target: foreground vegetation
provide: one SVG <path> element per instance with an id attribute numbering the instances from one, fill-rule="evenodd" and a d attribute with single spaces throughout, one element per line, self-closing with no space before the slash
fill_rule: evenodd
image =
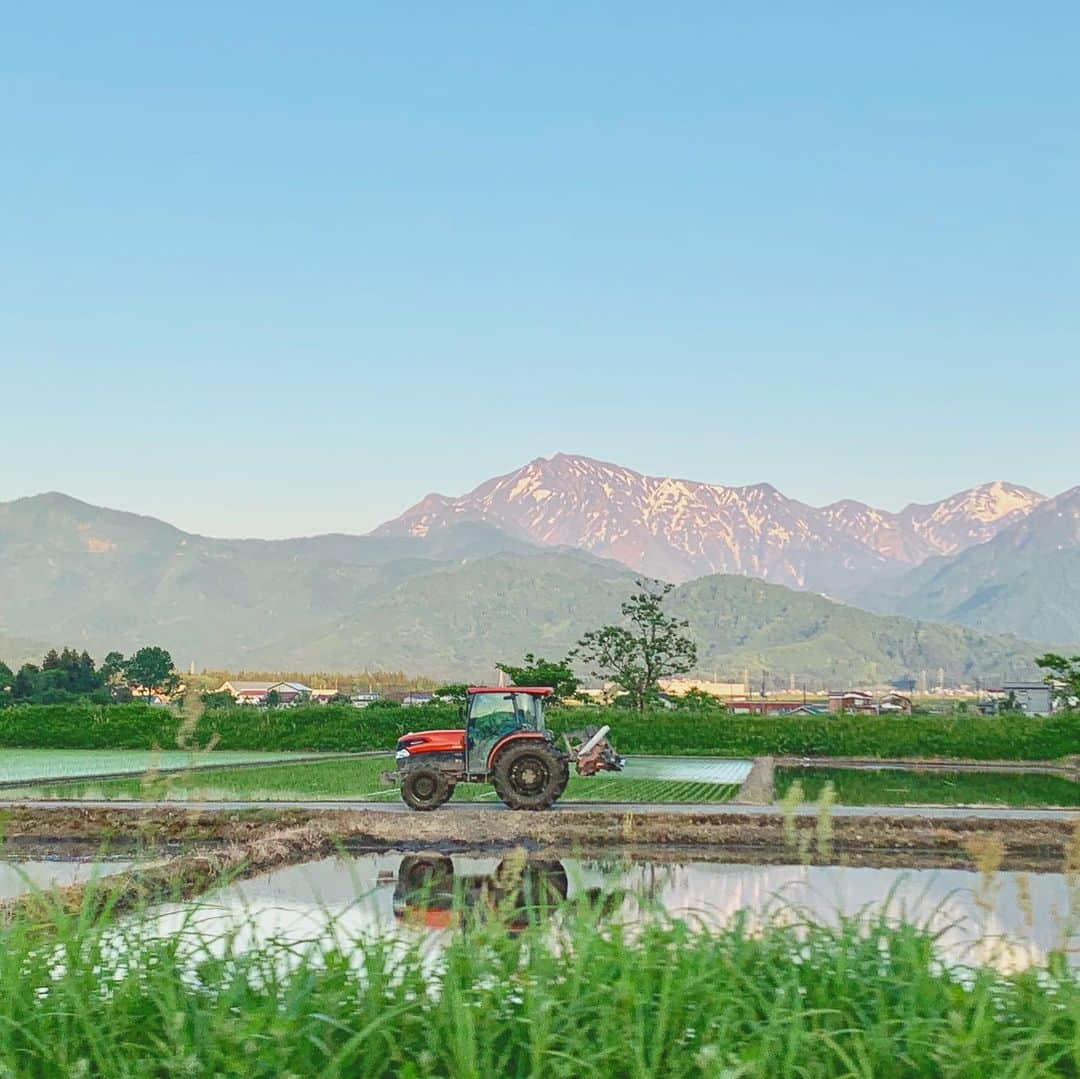
<path id="1" fill-rule="evenodd" d="M 655 754 L 744 757 L 783 756 L 937 757 L 982 760 L 1055 760 L 1080 750 L 1080 712 L 1063 712 L 1047 718 L 962 716 L 849 716 L 761 717 L 732 715 L 721 710 L 652 710 L 641 713 L 619 708 L 580 707 L 551 709 L 548 723 L 556 733 L 586 725 L 610 724 L 615 745 L 626 755 Z M 97 706 L 88 704 L 24 705 L 0 709 L 0 747 L 171 749 L 179 744 L 245 750 L 352 752 L 389 749 L 408 730 L 460 726 L 457 708 L 442 703 L 406 709 L 392 702 L 379 702 L 361 710 L 347 705 L 310 705 L 280 709 L 222 708 L 207 710 L 195 722 L 176 710 L 138 704 Z"/>
<path id="2" fill-rule="evenodd" d="M 162 933 L 151 918 L 82 911 L 67 915 L 44 899 L 38 914 L 0 927 L 0 1075 L 38 1077 L 68 1076 L 407 1077 L 788 1077 L 1038 1077 L 1080 1075 L 1080 979 L 1054 954 L 1046 968 L 1008 975 L 986 968 L 960 970 L 939 962 L 931 935 L 919 928 L 843 919 L 837 927 L 775 925 L 755 933 L 742 921 L 716 932 L 657 915 L 626 929 L 583 899 L 516 934 L 508 934 L 497 918 L 442 937 L 436 957 L 426 936 L 380 934 L 353 941 L 340 928 L 305 946 L 262 935 L 254 924 L 208 942 L 197 935 L 192 923 Z"/>
<path id="3" fill-rule="evenodd" d="M 1034 807 L 1080 807 L 1080 783 L 1061 776 L 1038 774 L 954 772 L 945 771 L 878 770 L 809 767 L 777 769 L 775 782 L 776 796 L 782 801 L 795 783 L 799 783 L 806 800 L 817 802 L 830 784 L 835 802 L 844 805 L 1000 805 Z"/>

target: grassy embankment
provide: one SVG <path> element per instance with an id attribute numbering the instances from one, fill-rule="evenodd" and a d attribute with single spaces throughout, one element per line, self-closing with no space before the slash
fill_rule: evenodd
<path id="1" fill-rule="evenodd" d="M 818 802 L 827 784 L 832 784 L 834 801 L 843 805 L 987 805 L 1069 807 L 1080 807 L 1080 783 L 1061 776 L 1038 774 L 918 771 L 893 769 L 873 770 L 809 767 L 778 769 L 776 775 L 776 797 L 782 800 L 796 781 L 800 784 L 806 800 Z"/>
<path id="2" fill-rule="evenodd" d="M 939 962 L 930 933 L 884 919 L 751 930 L 739 921 L 717 932 L 658 915 L 627 929 L 583 899 L 514 936 L 496 921 L 448 933 L 434 958 L 427 937 L 377 932 L 360 942 L 329 934 L 305 946 L 242 929 L 208 942 L 198 939 L 191 923 L 163 931 L 147 916 L 117 917 L 107 903 L 66 914 L 45 899 L 36 911 L 0 926 L 0 1074 L 16 1076 L 304 1076 L 343 1077 L 525 1076 L 548 1077 L 896 1077 L 991 1076 L 1015 1079 L 1080 1075 L 1080 979 L 1055 953 L 1046 967 L 1007 976 L 990 968 L 956 969 Z"/>

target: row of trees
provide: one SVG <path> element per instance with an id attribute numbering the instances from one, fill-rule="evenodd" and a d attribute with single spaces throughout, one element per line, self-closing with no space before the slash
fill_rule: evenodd
<path id="1" fill-rule="evenodd" d="M 15 673 L 0 660 L 0 703 L 56 703 L 84 699 L 99 703 L 131 701 L 137 693 L 151 699 L 156 694 L 173 694 L 181 682 L 169 652 L 157 646 L 139 648 L 132 656 L 125 658 L 120 652 L 109 652 L 99 668 L 87 651 L 77 652 L 67 646 L 60 651 L 51 648 L 39 664 L 25 663 Z"/>

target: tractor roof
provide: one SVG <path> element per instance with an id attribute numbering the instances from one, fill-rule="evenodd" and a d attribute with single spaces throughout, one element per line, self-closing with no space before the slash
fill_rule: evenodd
<path id="1" fill-rule="evenodd" d="M 511 686 L 495 687 L 471 686 L 467 688 L 467 693 L 471 695 L 487 693 L 523 693 L 531 695 L 545 697 L 553 694 L 552 687 L 537 687 Z"/>

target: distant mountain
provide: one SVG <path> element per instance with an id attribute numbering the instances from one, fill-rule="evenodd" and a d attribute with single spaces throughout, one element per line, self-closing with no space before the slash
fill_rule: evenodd
<path id="1" fill-rule="evenodd" d="M 1012 632 L 1044 640 L 1080 643 L 1080 487 L 1076 487 L 1047 501 L 985 542 L 950 557 L 932 559 L 898 579 L 870 587 L 860 595 L 861 602 L 874 609 L 964 624 L 981 629 Z"/>
<path id="2" fill-rule="evenodd" d="M 619 605 L 633 586 L 634 574 L 620 565 L 565 551 L 543 551 L 530 554 L 501 554 L 413 578 L 387 594 L 374 598 L 353 618 L 328 624 L 322 633 L 296 635 L 273 642 L 255 656 L 260 666 L 308 669 L 314 666 L 355 667 L 359 656 L 373 665 L 420 671 L 442 678 L 490 678 L 496 662 L 534 651 L 552 658 L 564 655 L 585 631 L 619 618 Z M 717 575 L 682 584 L 668 599 L 672 612 L 688 619 L 699 648 L 699 669 L 739 675 L 747 667 L 757 676 L 765 668 L 773 681 L 786 682 L 791 676 L 813 687 L 914 676 L 925 670 L 934 678 L 942 666 L 951 680 L 991 679 L 1036 673 L 1031 660 L 1040 647 L 1017 640 L 959 628 L 874 615 L 814 595 L 739 576 Z"/>
<path id="3" fill-rule="evenodd" d="M 8 636 L 0 633 L 0 662 L 4 663 L 13 671 L 27 662 L 40 663 L 43 657 L 52 646 L 44 641 L 33 640 L 27 638 Z"/>
<path id="4" fill-rule="evenodd" d="M 800 588 L 846 597 L 878 577 L 896 574 L 934 554 L 949 554 L 984 540 L 1032 510 L 1044 497 L 1029 489 L 999 482 L 977 487 L 930 505 L 912 505 L 895 514 L 848 500 L 819 509 L 786 497 L 769 484 L 729 487 L 686 480 L 648 476 L 620 466 L 578 456 L 559 454 L 537 459 L 514 472 L 489 480 L 459 499 L 433 493 L 394 520 L 379 527 L 372 535 L 430 537 L 463 521 L 487 521 L 511 535 L 537 544 L 572 546 L 612 559 L 655 577 L 678 582 L 717 572 L 747 575 Z"/>
<path id="5" fill-rule="evenodd" d="M 281 541 L 213 539 L 186 533 L 156 519 L 92 506 L 63 495 L 49 494 L 0 504 L 0 632 L 86 648 L 99 655 L 112 647 L 124 651 L 152 641 L 168 644 L 178 662 L 241 663 L 252 649 L 282 634 L 321 627 L 330 617 L 351 615 L 373 596 L 391 590 L 404 580 L 468 558 L 529 547 L 481 522 L 470 522 L 425 539 L 332 535 Z"/>
<path id="6" fill-rule="evenodd" d="M 615 619 L 636 575 L 624 563 L 570 547 L 537 546 L 489 521 L 462 516 L 418 534 L 330 535 L 280 541 L 220 540 L 189 534 L 155 519 L 97 507 L 52 493 L 0 505 L 0 657 L 6 639 L 23 639 L 8 650 L 14 661 L 39 657 L 43 643 L 87 648 L 100 659 L 111 648 L 126 652 L 148 642 L 167 646 L 181 665 L 308 669 L 395 668 L 452 679 L 492 677 L 494 663 L 532 650 L 560 657 L 584 631 Z M 1025 669 L 1037 646 L 970 630 L 873 615 L 813 595 L 739 576 L 711 576 L 680 585 L 671 598 L 672 607 L 690 620 L 700 646 L 702 670 L 768 669 L 776 677 L 829 683 L 910 675 L 944 666 L 951 678 L 990 677 Z M 761 489 L 761 505 L 785 507 L 780 495 Z"/>
<path id="7" fill-rule="evenodd" d="M 1044 496 L 1027 488 L 998 481 L 967 490 L 935 503 L 909 505 L 897 514 L 875 509 L 858 502 L 847 500 L 826 506 L 822 511 L 831 524 L 895 562 L 915 566 L 933 555 L 950 555 L 990 539 L 1003 529 L 1030 513 L 1045 500 Z"/>

